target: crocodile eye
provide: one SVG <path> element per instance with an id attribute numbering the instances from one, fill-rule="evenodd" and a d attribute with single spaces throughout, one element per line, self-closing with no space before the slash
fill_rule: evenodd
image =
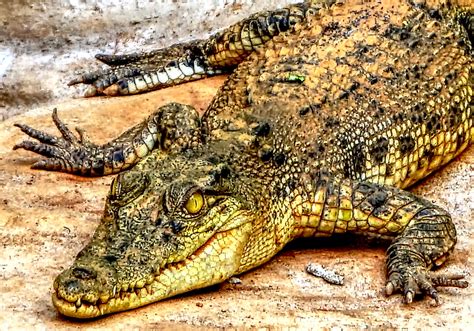
<path id="1" fill-rule="evenodd" d="M 187 201 L 185 205 L 185 209 L 191 214 L 196 214 L 200 212 L 203 207 L 204 203 L 204 198 L 201 192 L 198 191 L 193 193 Z"/>

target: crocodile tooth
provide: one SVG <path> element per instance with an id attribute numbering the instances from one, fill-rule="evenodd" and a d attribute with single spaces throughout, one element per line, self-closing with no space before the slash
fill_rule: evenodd
<path id="1" fill-rule="evenodd" d="M 146 284 L 148 285 L 152 284 L 155 278 L 155 277 L 154 275 L 150 275 L 146 280 Z"/>
<path id="2" fill-rule="evenodd" d="M 148 294 L 152 294 L 153 292 L 152 287 L 150 285 L 146 285 L 145 287 L 148 293 Z"/>
<path id="3" fill-rule="evenodd" d="M 82 305 L 81 298 L 79 298 L 75 303 L 76 307 L 78 307 L 78 308 Z"/>
<path id="4" fill-rule="evenodd" d="M 100 298 L 101 303 L 105 303 L 110 300 L 108 299 L 110 298 L 109 295 L 105 294 L 103 295 L 101 295 Z"/>
<path id="5" fill-rule="evenodd" d="M 128 299 L 129 300 L 131 301 L 129 302 L 133 302 L 139 298 L 137 294 L 135 292 L 131 292 L 130 294 L 129 292 Z"/>
<path id="6" fill-rule="evenodd" d="M 138 281 L 137 281 L 135 285 L 135 289 L 136 288 L 140 289 L 144 287 L 145 283 L 145 280 L 143 279 Z"/>
<path id="7" fill-rule="evenodd" d="M 116 305 L 116 301 L 117 299 L 115 298 L 113 298 L 109 301 L 108 306 L 113 307 L 117 306 Z"/>

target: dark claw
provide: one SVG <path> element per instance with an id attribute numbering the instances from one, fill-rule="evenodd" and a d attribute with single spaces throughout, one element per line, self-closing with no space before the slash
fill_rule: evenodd
<path id="1" fill-rule="evenodd" d="M 396 287 L 394 285 L 392 281 L 388 281 L 390 282 L 387 282 L 385 289 L 385 293 L 387 296 L 391 296 L 395 291 Z"/>
<path id="2" fill-rule="evenodd" d="M 429 275 L 424 273 L 419 275 L 418 281 L 418 285 L 422 293 L 425 293 L 436 301 L 436 305 L 439 305 L 439 298 L 437 290 L 434 287 L 432 282 L 429 278 L 428 279 Z"/>
<path id="3" fill-rule="evenodd" d="M 62 171 L 72 173 L 89 174 L 88 169 L 91 168 L 92 158 L 97 155 L 96 151 L 98 146 L 89 141 L 84 131 L 80 128 L 76 128 L 79 138 L 76 137 L 62 121 L 58 117 L 57 109 L 53 109 L 52 118 L 55 124 L 63 137 L 56 137 L 49 135 L 25 125 L 20 124 L 16 124 L 22 131 L 33 138 L 37 139 L 38 141 L 25 140 L 14 146 L 13 150 L 22 149 L 27 150 L 38 154 L 47 158 L 38 161 L 33 164 L 32 168 L 45 170 Z M 98 174 L 101 171 L 97 170 Z"/>
<path id="4" fill-rule="evenodd" d="M 113 55 L 103 54 L 97 54 L 96 53 L 95 58 L 103 63 L 108 65 L 111 66 L 115 66 L 125 64 L 129 62 L 122 56 Z"/>
<path id="5" fill-rule="evenodd" d="M 463 288 L 468 287 L 468 282 L 461 279 L 466 276 L 455 274 L 439 274 L 427 271 L 416 271 L 412 270 L 412 272 L 404 271 L 404 275 L 403 277 L 397 272 L 393 273 L 390 277 L 389 281 L 386 283 L 385 290 L 386 295 L 389 296 L 396 292 L 402 291 L 404 294 L 404 299 L 407 304 L 412 303 L 415 295 L 422 294 L 426 295 L 434 299 L 436 306 L 440 306 L 440 300 L 438 292 L 435 287 L 438 286 L 445 286 Z M 399 281 L 403 278 L 404 279 L 403 284 Z"/>
<path id="6" fill-rule="evenodd" d="M 414 292 L 412 290 L 408 290 L 405 295 L 405 300 L 406 304 L 411 304 L 413 301 L 414 296 Z"/>
<path id="7" fill-rule="evenodd" d="M 112 55 L 98 53 L 98 54 L 95 55 L 95 58 L 105 64 L 111 65 L 109 64 L 113 63 L 114 56 Z"/>
<path id="8" fill-rule="evenodd" d="M 77 132 L 79 136 L 79 143 L 83 145 L 89 145 L 91 142 L 87 134 L 84 129 L 80 128 L 81 127 L 76 127 L 75 129 Z"/>
<path id="9" fill-rule="evenodd" d="M 35 163 L 31 166 L 32 169 L 41 170 L 54 170 L 59 171 L 66 168 L 65 164 L 62 160 L 58 159 L 54 158 L 56 159 L 46 159 L 40 160 Z"/>
<path id="10" fill-rule="evenodd" d="M 20 128 L 22 132 L 35 139 L 36 139 L 42 143 L 48 144 L 51 145 L 56 145 L 57 143 L 57 138 L 53 136 L 23 124 L 19 124 L 15 123 L 14 126 Z"/>
<path id="11" fill-rule="evenodd" d="M 57 107 L 53 109 L 52 117 L 53 121 L 65 140 L 72 143 L 77 143 L 78 141 L 76 137 L 74 135 L 69 129 L 59 118 L 57 112 Z"/>
<path id="12" fill-rule="evenodd" d="M 41 170 L 45 170 L 46 168 L 46 164 L 45 159 L 41 159 L 43 160 L 40 160 L 34 163 L 31 167 L 31 169 Z"/>
<path id="13" fill-rule="evenodd" d="M 463 280 L 465 277 L 465 275 L 457 274 L 450 275 L 446 274 L 442 274 L 440 275 L 433 273 L 430 276 L 432 282 L 434 286 L 454 287 L 461 288 L 466 288 L 470 285 L 467 281 Z"/>
<path id="14" fill-rule="evenodd" d="M 34 152 L 43 156 L 48 157 L 60 157 L 61 154 L 57 147 L 31 141 L 23 141 L 12 148 L 14 149 L 12 150 L 23 149 Z"/>
<path id="15" fill-rule="evenodd" d="M 130 77 L 135 77 L 143 74 L 143 70 L 140 67 L 140 61 L 147 57 L 147 54 L 133 53 L 135 54 L 119 55 L 98 54 L 94 57 L 113 68 L 107 69 L 99 70 L 83 74 L 69 81 L 67 85 L 71 86 L 79 84 L 84 84 L 89 85 L 89 89 L 84 94 L 85 97 L 92 97 L 98 95 L 125 95 L 129 94 L 128 88 L 124 87 L 119 88 L 116 83 L 124 80 Z M 153 56 L 154 53 L 149 53 L 148 56 Z M 137 66 L 130 66 L 135 62 Z"/>
<path id="16" fill-rule="evenodd" d="M 77 77 L 70 80 L 67 84 L 67 86 L 71 86 L 79 84 L 84 83 L 84 80 L 82 76 L 81 77 Z"/>
<path id="17" fill-rule="evenodd" d="M 90 73 L 84 74 L 73 79 L 66 84 L 69 86 L 71 86 L 79 84 L 91 84 L 95 82 L 99 77 L 99 76 L 105 74 L 102 72 L 92 72 L 94 73 Z"/>
<path id="18" fill-rule="evenodd" d="M 429 296 L 435 300 L 436 306 L 439 306 L 440 304 L 438 292 L 433 288 L 431 288 L 431 289 L 428 293 Z"/>
<path id="19" fill-rule="evenodd" d="M 133 62 L 136 62 L 140 60 L 140 58 L 143 58 L 143 53 L 142 55 L 134 53 L 133 54 L 119 55 L 95 54 L 95 58 L 103 63 L 108 65 L 111 66 L 116 66 L 129 64 Z"/>

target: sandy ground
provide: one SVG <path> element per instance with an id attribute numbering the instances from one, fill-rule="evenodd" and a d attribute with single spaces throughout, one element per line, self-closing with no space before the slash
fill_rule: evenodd
<path id="1" fill-rule="evenodd" d="M 66 83 L 77 73 L 82 73 L 86 69 L 97 69 L 104 66 L 93 59 L 96 53 L 120 54 L 158 49 L 179 42 L 203 38 L 218 30 L 236 22 L 252 13 L 267 9 L 273 9 L 299 0 L 162 0 L 158 1 L 140 0 L 80 0 L 51 0 L 47 1 L 29 0 L 14 1 L 8 0 L 0 0 L 0 120 L 22 113 L 29 109 L 80 95 L 82 90 L 67 88 Z"/>
<path id="2" fill-rule="evenodd" d="M 32 170 L 28 167 L 39 158 L 29 152 L 11 150 L 12 146 L 25 138 L 13 123 L 24 123 L 56 133 L 50 117 L 52 108 L 57 107 L 61 118 L 72 127 L 80 126 L 86 129 L 96 142 L 104 142 L 141 120 L 164 102 L 175 101 L 192 104 L 203 111 L 224 78 L 219 77 L 138 96 L 115 98 L 72 99 L 80 93 L 80 89 L 68 89 L 63 85 L 75 70 L 97 66 L 91 58 L 97 52 L 121 53 L 140 48 L 149 49 L 167 44 L 171 41 L 203 36 L 219 26 L 269 5 L 272 1 L 217 1 L 220 6 L 191 1 L 167 1 L 167 11 L 150 7 L 149 1 L 130 1 L 132 8 L 125 7 L 126 2 L 115 0 L 95 2 L 91 1 L 67 1 L 67 6 L 54 7 L 55 1 L 44 2 L 30 1 L 12 2 L 0 1 L 0 96 L 0 136 L 0 329 L 143 329 L 276 327 L 323 328 L 442 328 L 469 329 L 474 321 L 474 291 L 472 286 L 466 289 L 440 289 L 442 307 L 432 307 L 430 300 L 418 301 L 409 306 L 403 304 L 399 295 L 387 298 L 383 295 L 385 247 L 357 240 L 309 240 L 297 242 L 262 267 L 241 276 L 241 284 L 226 283 L 134 310 L 87 322 L 69 320 L 57 314 L 50 301 L 53 278 L 72 262 L 75 256 L 90 238 L 99 220 L 111 177 L 91 179 L 79 178 L 71 175 Z M 451 212 L 458 231 L 459 243 L 444 269 L 456 272 L 466 272 L 468 281 L 473 282 L 474 260 L 474 148 L 472 147 L 453 162 L 415 187 L 413 191 L 439 204 Z M 345 286 L 330 285 L 305 273 L 304 268 L 309 261 L 314 261 L 345 275 Z M 203 17 L 216 17 L 205 24 L 199 24 Z M 188 15 L 181 15 L 179 9 L 186 9 Z"/>
<path id="3" fill-rule="evenodd" d="M 472 286 L 466 289 L 440 289 L 443 306 L 434 308 L 427 299 L 408 306 L 402 304 L 400 296 L 385 298 L 381 290 L 384 283 L 384 247 L 353 240 L 342 242 L 310 240 L 297 242 L 264 266 L 241 276 L 242 284 L 233 285 L 228 283 L 147 306 L 143 308 L 83 323 L 66 319 L 56 313 L 50 301 L 52 281 L 57 274 L 71 263 L 74 257 L 90 238 L 99 220 L 111 177 L 86 179 L 64 174 L 30 170 L 29 166 L 38 158 L 30 153 L 22 151 L 11 152 L 11 147 L 23 138 L 22 133 L 11 125 L 15 122 L 25 123 L 56 133 L 50 118 L 51 107 L 45 107 L 7 120 L 0 124 L 0 244 L 0 275 L 1 279 L 0 318 L 1 328 L 104 328 L 132 328 L 251 327 L 335 327 L 366 328 L 435 327 L 466 328 L 473 322 L 474 306 Z M 98 142 L 104 142 L 151 113 L 158 106 L 170 100 L 193 104 L 202 111 L 224 78 L 217 77 L 139 96 L 67 100 L 57 104 L 60 116 L 72 127 L 80 125 Z M 448 166 L 412 190 L 437 203 L 451 211 L 459 233 L 459 242 L 456 250 L 445 269 L 457 272 L 465 271 L 471 283 L 474 264 L 474 230 L 473 219 L 474 149 L 471 148 Z M 345 286 L 330 285 L 305 273 L 304 268 L 308 261 L 314 261 L 345 275 Z"/>

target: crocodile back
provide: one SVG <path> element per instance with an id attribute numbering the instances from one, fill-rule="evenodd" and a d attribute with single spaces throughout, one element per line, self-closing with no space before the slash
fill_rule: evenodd
<path id="1" fill-rule="evenodd" d="M 294 33 L 277 37 L 266 48 L 252 56 L 238 67 L 221 89 L 203 118 L 206 133 L 210 140 L 233 141 L 242 154 L 255 156 L 267 163 L 272 176 L 277 172 L 281 174 L 311 172 L 323 168 L 334 174 L 345 177 L 401 187 L 405 187 L 422 178 L 454 157 L 471 143 L 474 135 L 473 118 L 474 60 L 468 24 L 473 17 L 452 7 L 429 8 L 391 1 L 347 6 L 338 4 L 318 12 Z"/>

